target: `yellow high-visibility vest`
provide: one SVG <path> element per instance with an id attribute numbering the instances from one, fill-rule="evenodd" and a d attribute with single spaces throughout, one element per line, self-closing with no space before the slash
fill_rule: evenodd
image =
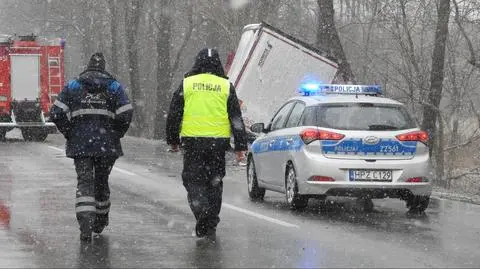
<path id="1" fill-rule="evenodd" d="M 210 74 L 200 74 L 185 78 L 183 82 L 184 98 L 184 111 L 181 131 L 180 135 L 183 137 L 200 137 L 229 138 L 231 135 L 231 128 L 227 108 L 227 103 L 230 91 L 230 82 L 226 79 Z"/>

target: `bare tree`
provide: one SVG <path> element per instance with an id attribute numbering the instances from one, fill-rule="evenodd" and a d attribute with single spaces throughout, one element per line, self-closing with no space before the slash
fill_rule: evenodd
<path id="1" fill-rule="evenodd" d="M 141 11 L 144 1 L 138 0 L 134 0 L 130 1 L 126 1 L 125 13 L 126 25 L 126 34 L 125 32 L 128 59 L 130 84 L 131 92 L 131 99 L 134 106 L 135 110 L 132 132 L 134 134 L 140 136 L 145 123 L 144 110 L 143 112 L 144 104 L 144 100 L 140 85 L 140 76 L 139 74 L 140 70 L 138 54 L 138 31 L 140 20 Z M 131 4 L 131 6 L 127 5 Z"/>
<path id="2" fill-rule="evenodd" d="M 171 17 L 167 10 L 168 7 L 164 5 L 161 10 L 159 16 L 156 16 L 157 36 L 156 40 L 157 62 L 157 70 L 156 75 L 157 79 L 156 102 L 154 129 L 154 138 L 158 139 L 164 137 L 165 121 L 165 117 L 168 105 L 169 94 L 167 94 L 172 86 L 173 71 L 171 67 L 171 49 L 170 44 L 172 40 L 172 30 L 173 22 Z"/>
<path id="3" fill-rule="evenodd" d="M 119 71 L 119 61 L 118 54 L 119 48 L 118 41 L 119 43 L 118 25 L 117 21 L 119 16 L 117 7 L 118 3 L 117 0 L 108 0 L 108 4 L 110 11 L 110 23 L 111 45 L 111 59 L 112 73 L 116 75 L 118 75 Z"/>
<path id="4" fill-rule="evenodd" d="M 339 72 L 344 82 L 354 82 L 355 78 L 343 49 L 343 47 L 336 28 L 334 20 L 334 13 L 333 2 L 330 0 L 317 0 L 318 10 L 319 10 L 318 21 L 317 46 L 325 50 L 330 51 L 333 56 L 339 60 Z"/>
<path id="5" fill-rule="evenodd" d="M 432 136 L 431 141 L 431 153 L 434 146 L 436 170 L 438 179 L 443 179 L 444 173 L 444 153 L 442 145 L 443 131 L 438 132 L 437 123 L 441 124 L 443 123 L 439 118 L 439 108 L 442 95 L 444 76 L 444 67 L 445 61 L 446 43 L 448 35 L 448 26 L 450 14 L 450 0 L 440 0 L 437 10 L 437 22 L 432 60 L 432 64 L 430 82 L 430 89 L 427 100 L 430 105 L 424 106 L 422 127 Z"/>
<path id="6" fill-rule="evenodd" d="M 259 22 L 263 21 L 270 22 L 270 19 L 275 18 L 278 13 L 280 6 L 283 4 L 282 1 L 276 0 L 256 0 L 255 3 L 256 8 L 257 12 L 256 17 L 256 21 Z"/>
<path id="7" fill-rule="evenodd" d="M 83 55 L 83 59 L 86 60 L 92 54 L 93 50 L 93 43 L 95 31 L 93 31 L 94 25 L 94 15 L 95 9 L 91 7 L 93 4 L 90 0 L 86 0 L 81 8 L 81 15 L 80 24 L 84 34 L 82 39 Z"/>
<path id="8" fill-rule="evenodd" d="M 457 1 L 458 0 L 452 0 L 455 8 L 455 14 L 454 19 L 468 46 L 468 49 L 470 54 L 470 58 L 469 63 L 475 67 L 480 68 L 480 64 L 477 60 L 476 53 L 473 46 L 471 39 L 470 39 L 468 34 L 464 27 L 460 18 L 460 14 L 459 7 Z"/>
<path id="9" fill-rule="evenodd" d="M 172 1 L 163 1 L 162 4 L 161 10 L 154 19 L 157 30 L 156 48 L 157 52 L 157 91 L 156 93 L 157 99 L 155 111 L 154 130 L 154 138 L 159 139 L 165 136 L 165 131 L 166 116 L 168 109 L 170 98 L 173 92 L 172 87 L 174 75 L 179 69 L 182 57 L 186 47 L 196 26 L 194 22 L 193 5 L 187 5 L 187 11 L 186 15 L 187 19 L 187 27 L 182 41 L 175 55 L 171 50 L 171 44 L 173 40 L 173 34 L 172 34 L 174 25 L 171 13 L 172 5 Z"/>

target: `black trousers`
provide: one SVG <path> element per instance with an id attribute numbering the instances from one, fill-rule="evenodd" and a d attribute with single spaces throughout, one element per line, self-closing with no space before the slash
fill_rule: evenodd
<path id="1" fill-rule="evenodd" d="M 110 203 L 109 199 L 110 195 L 110 191 L 108 181 L 109 175 L 117 157 L 92 157 L 90 158 L 78 158 L 74 159 L 75 168 L 77 173 L 77 181 L 78 179 L 76 194 L 76 215 L 81 231 L 91 231 L 96 220 L 101 219 L 103 220 L 105 227 L 108 223 L 108 215 L 110 207 Z"/>
<path id="2" fill-rule="evenodd" d="M 222 179 L 225 175 L 225 150 L 221 149 L 198 149 L 187 147 L 184 154 L 184 165 L 182 174 L 183 184 L 186 189 L 189 205 L 197 221 L 196 228 L 197 235 L 204 235 L 215 232 L 217 226 L 220 220 L 219 215 L 222 203 L 223 183 Z"/>

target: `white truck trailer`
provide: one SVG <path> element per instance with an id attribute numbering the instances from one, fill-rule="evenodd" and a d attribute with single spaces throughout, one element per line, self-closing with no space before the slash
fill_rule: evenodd
<path id="1" fill-rule="evenodd" d="M 272 116 L 286 100 L 294 96 L 302 83 L 314 82 L 319 83 L 332 83 L 338 70 L 338 63 L 324 52 L 314 48 L 306 43 L 291 36 L 265 23 L 245 25 L 239 44 L 232 62 L 227 62 L 227 69 L 229 78 L 236 88 L 237 94 L 241 101 L 244 119 L 247 127 L 256 122 L 268 123 Z"/>

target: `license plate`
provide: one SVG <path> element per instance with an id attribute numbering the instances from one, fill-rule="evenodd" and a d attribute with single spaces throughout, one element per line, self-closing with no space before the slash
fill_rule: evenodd
<path id="1" fill-rule="evenodd" d="M 393 175 L 392 170 L 351 170 L 349 171 L 350 181 L 376 181 L 391 182 L 393 178 Z"/>

